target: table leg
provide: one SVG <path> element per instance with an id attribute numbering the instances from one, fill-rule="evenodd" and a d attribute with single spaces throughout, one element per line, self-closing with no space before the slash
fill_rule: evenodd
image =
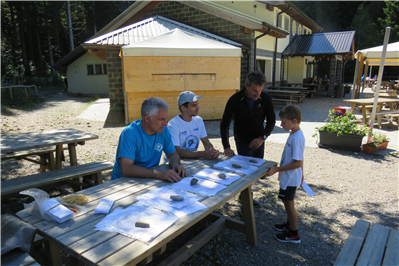
<path id="1" fill-rule="evenodd" d="M 60 145 L 56 145 L 56 152 L 55 165 L 55 169 L 61 169 L 62 167 L 62 160 L 63 146 L 61 143 Z"/>
<path id="2" fill-rule="evenodd" d="M 68 149 L 70 158 L 70 162 L 71 166 L 73 166 L 77 165 L 77 161 L 76 148 L 75 143 L 70 143 L 72 144 L 68 144 Z"/>
<path id="3" fill-rule="evenodd" d="M 366 122 L 367 117 L 366 106 L 364 105 L 362 105 L 362 120 L 363 124 L 367 124 L 367 120 Z"/>
<path id="4" fill-rule="evenodd" d="M 45 242 L 45 247 L 47 251 L 47 258 L 49 265 L 55 266 L 60 265 L 62 265 L 61 257 L 60 255 L 60 251 L 59 247 L 55 245 L 55 244 L 48 241 Z"/>
<path id="5" fill-rule="evenodd" d="M 257 240 L 256 229 L 254 212 L 253 207 L 253 203 L 251 187 L 249 185 L 249 187 L 242 191 L 241 194 L 241 198 L 243 211 L 243 215 L 245 226 L 246 240 L 249 245 L 256 247 L 257 245 Z"/>

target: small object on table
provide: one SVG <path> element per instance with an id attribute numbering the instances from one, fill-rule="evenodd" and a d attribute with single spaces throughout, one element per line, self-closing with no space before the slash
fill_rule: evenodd
<path id="1" fill-rule="evenodd" d="M 250 159 L 249 162 L 255 163 L 259 162 L 258 161 L 254 159 Z"/>
<path id="2" fill-rule="evenodd" d="M 219 173 L 218 176 L 219 178 L 224 179 L 226 178 L 226 175 L 222 173 Z"/>
<path id="3" fill-rule="evenodd" d="M 172 201 L 183 201 L 184 199 L 184 197 L 179 195 L 171 195 L 170 198 Z"/>
<path id="4" fill-rule="evenodd" d="M 192 178 L 190 184 L 192 186 L 196 185 L 198 183 L 198 179 L 194 178 Z"/>
<path id="5" fill-rule="evenodd" d="M 242 168 L 242 166 L 238 164 L 232 164 L 232 167 L 235 168 Z"/>
<path id="6" fill-rule="evenodd" d="M 95 208 L 94 213 L 95 214 L 99 214 L 97 213 L 104 214 L 108 214 L 110 210 L 115 202 L 115 200 L 107 199 L 101 199 L 97 207 Z"/>
<path id="7" fill-rule="evenodd" d="M 138 221 L 135 223 L 135 227 L 145 228 L 149 228 L 150 227 L 149 223 L 144 222 L 140 221 Z"/>

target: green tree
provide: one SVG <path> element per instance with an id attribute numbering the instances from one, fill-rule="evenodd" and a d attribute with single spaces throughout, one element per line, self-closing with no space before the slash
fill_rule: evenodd
<path id="1" fill-rule="evenodd" d="M 383 17 L 377 19 L 384 31 L 387 26 L 391 26 L 390 41 L 388 42 L 395 42 L 399 41 L 399 2 L 397 1 L 385 1 L 385 6 L 383 9 Z"/>
<path id="2" fill-rule="evenodd" d="M 379 41 L 381 37 L 380 27 L 376 25 L 376 21 L 371 19 L 372 16 L 369 9 L 365 7 L 365 3 L 362 3 L 358 8 L 351 24 L 349 28 L 352 29 L 356 29 L 355 40 L 355 51 L 358 50 L 379 45 L 380 43 Z"/>

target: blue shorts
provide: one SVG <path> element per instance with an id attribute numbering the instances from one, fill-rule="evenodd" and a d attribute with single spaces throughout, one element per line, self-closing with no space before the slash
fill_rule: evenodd
<path id="1" fill-rule="evenodd" d="M 293 201 L 295 197 L 297 187 L 295 187 L 287 186 L 286 190 L 284 190 L 280 188 L 278 196 L 278 198 L 283 199 L 281 200 Z"/>

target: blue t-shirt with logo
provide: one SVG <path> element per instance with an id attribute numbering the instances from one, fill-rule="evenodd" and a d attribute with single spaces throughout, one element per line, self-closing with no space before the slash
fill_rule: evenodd
<path id="1" fill-rule="evenodd" d="M 120 158 L 127 158 L 133 160 L 135 165 L 150 168 L 159 164 L 162 153 L 163 150 L 167 155 L 176 152 L 172 142 L 170 133 L 167 127 L 164 127 L 162 133 L 157 133 L 153 135 L 149 135 L 145 133 L 141 126 L 141 120 L 137 120 L 133 122 L 123 130 L 120 136 L 111 180 L 123 177 L 120 166 Z"/>

